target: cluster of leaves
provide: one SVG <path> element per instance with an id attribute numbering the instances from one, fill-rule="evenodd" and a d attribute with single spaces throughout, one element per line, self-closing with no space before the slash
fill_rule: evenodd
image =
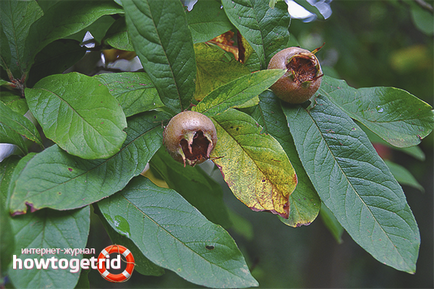
<path id="1" fill-rule="evenodd" d="M 15 287 L 75 286 L 80 276 L 64 270 L 6 270 L 12 255 L 22 258 L 42 258 L 36 255 L 22 255 L 22 248 L 85 248 L 89 232 L 91 208 L 99 215 L 113 242 L 124 245 L 132 251 L 137 264 L 136 271 L 145 275 L 161 275 L 166 267 L 192 283 L 213 287 L 247 287 L 259 285 L 250 273 L 243 256 L 224 228 L 231 227 L 231 220 L 222 199 L 222 188 L 199 166 L 185 168 L 170 158 L 162 146 L 162 125 L 177 113 L 190 108 L 211 117 L 216 126 L 219 140 L 213 152 L 214 161 L 235 196 L 253 210 L 274 212 L 286 224 L 294 227 L 311 224 L 321 210 L 332 231 L 339 232 L 343 227 L 356 242 L 380 262 L 402 271 L 414 272 L 420 243 L 418 227 L 401 188 L 388 167 L 375 151 L 365 130 L 395 147 L 415 147 L 434 127 L 432 107 L 402 89 L 386 87 L 354 89 L 341 80 L 324 76 L 322 85 L 311 104 L 292 106 L 281 103 L 268 88 L 285 72 L 280 70 L 266 70 L 267 63 L 276 52 L 296 42 L 289 34 L 290 19 L 284 2 L 273 3 L 274 7 L 261 0 L 245 0 L 199 1 L 190 13 L 179 1 L 130 0 L 126 1 L 88 1 L 77 4 L 72 1 L 19 1 L 5 0 L 0 2 L 2 88 L 0 102 L 0 142 L 15 144 L 19 154 L 3 160 L 1 168 L 1 272 L 7 273 Z M 84 55 L 85 51 L 78 40 L 89 30 L 100 45 L 136 52 L 145 71 L 102 74 L 91 77 L 77 73 L 59 74 Z M 228 53 L 210 40 L 230 30 L 237 32 L 237 45 Z M 153 172 L 166 182 L 168 188 L 161 187 L 140 175 L 148 162 Z M 24 116 L 29 109 L 37 126 Z"/>

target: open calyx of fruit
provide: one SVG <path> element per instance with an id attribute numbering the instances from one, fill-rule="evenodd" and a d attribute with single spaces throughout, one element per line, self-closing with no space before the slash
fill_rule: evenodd
<path id="1" fill-rule="evenodd" d="M 319 88 L 323 74 L 319 61 L 315 54 L 321 47 L 311 51 L 297 47 L 289 47 L 275 54 L 269 62 L 268 69 L 287 69 L 287 72 L 275 83 L 271 87 L 271 89 L 275 95 L 284 101 L 293 104 L 299 104 L 304 102 L 311 98 Z"/>
<path id="2" fill-rule="evenodd" d="M 192 111 L 183 111 L 173 117 L 165 128 L 163 134 L 163 141 L 167 150 L 174 159 L 188 165 L 194 166 L 203 162 L 208 159 L 217 141 L 217 133 L 213 122 L 206 116 L 200 113 Z"/>

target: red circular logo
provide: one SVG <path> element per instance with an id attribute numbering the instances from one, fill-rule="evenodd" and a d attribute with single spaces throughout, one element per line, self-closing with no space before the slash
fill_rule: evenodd
<path id="1" fill-rule="evenodd" d="M 134 258 L 131 252 L 125 247 L 121 245 L 112 245 L 108 246 L 102 250 L 98 257 L 98 270 L 103 278 L 109 281 L 114 283 L 123 282 L 127 281 L 131 276 L 135 266 Z M 108 271 L 105 264 L 106 262 L 106 258 L 112 253 L 117 253 L 121 254 L 126 258 L 127 266 L 123 272 L 119 274 L 113 274 Z"/>

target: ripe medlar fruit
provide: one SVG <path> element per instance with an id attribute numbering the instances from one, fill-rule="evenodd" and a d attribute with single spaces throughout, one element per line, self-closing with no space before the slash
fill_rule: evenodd
<path id="1" fill-rule="evenodd" d="M 167 150 L 175 160 L 192 166 L 203 162 L 208 159 L 217 141 L 217 133 L 214 125 L 210 118 L 200 113 L 192 111 L 184 111 L 174 116 L 165 128 L 163 134 L 163 142 L 165 145 Z"/>
<path id="2" fill-rule="evenodd" d="M 287 69 L 286 73 L 270 87 L 275 95 L 284 101 L 293 104 L 299 104 L 308 100 L 319 89 L 321 82 L 321 78 L 323 75 L 320 64 L 315 54 L 321 47 L 318 48 L 311 52 L 308 50 L 297 47 L 289 47 L 275 54 L 269 62 L 268 69 Z"/>

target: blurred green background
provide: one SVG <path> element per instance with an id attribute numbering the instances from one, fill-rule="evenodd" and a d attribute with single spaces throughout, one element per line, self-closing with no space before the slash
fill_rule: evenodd
<path id="1" fill-rule="evenodd" d="M 307 227 L 295 228 L 287 227 L 272 214 L 253 212 L 237 200 L 225 186 L 224 198 L 228 206 L 247 221 L 244 233 L 228 230 L 244 254 L 254 277 L 260 282 L 260 288 L 399 288 L 433 288 L 433 134 L 422 141 L 420 147 L 425 154 L 425 161 L 418 160 L 398 150 L 388 150 L 389 160 L 406 167 L 424 188 L 425 192 L 406 186 L 402 186 L 419 225 L 421 236 L 421 245 L 416 274 L 412 275 L 397 271 L 378 262 L 362 249 L 344 232 L 341 245 L 336 242 L 320 218 Z M 345 80 L 353 87 L 390 86 L 404 89 L 433 105 L 434 86 L 433 77 L 433 18 L 431 13 L 421 8 L 412 1 L 332 1 L 331 6 L 333 13 L 329 19 L 305 23 L 300 20 L 292 20 L 290 31 L 303 48 L 312 50 L 325 42 L 324 47 L 317 54 L 327 73 Z M 198 286 L 185 281 L 168 270 L 162 277 L 148 277 L 135 273 L 127 283 L 113 284 L 102 279 L 97 271 L 88 273 L 91 288 L 193 288 Z M 98 252 L 105 243 L 101 240 L 106 237 L 106 243 L 111 244 L 96 216 L 92 225 L 88 247 L 94 247 Z"/>

